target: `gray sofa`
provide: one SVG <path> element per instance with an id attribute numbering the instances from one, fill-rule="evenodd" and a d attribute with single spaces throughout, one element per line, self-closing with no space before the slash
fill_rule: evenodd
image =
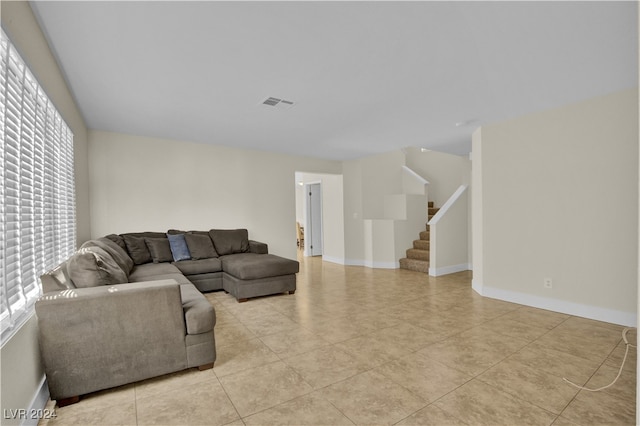
<path id="1" fill-rule="evenodd" d="M 36 303 L 39 331 L 39 342 L 51 397 L 61 406 L 76 402 L 81 395 L 193 367 L 212 368 L 216 357 L 214 330 L 216 312 L 201 292 L 224 289 L 241 301 L 253 297 L 284 292 L 295 293 L 295 275 L 298 271 L 298 262 L 270 255 L 266 244 L 250 241 L 246 230 L 177 231 L 171 230 L 167 233 L 150 232 L 113 235 L 88 241 L 69 259 L 41 276 L 43 295 Z M 173 244 L 170 239 L 182 241 L 187 252 L 180 261 L 174 261 Z"/>
<path id="2" fill-rule="evenodd" d="M 250 298 L 280 293 L 294 294 L 296 289 L 296 274 L 299 270 L 299 262 L 269 254 L 267 244 L 249 239 L 247 229 L 196 231 L 183 231 L 171 229 L 166 233 L 152 232 L 131 233 L 105 236 L 128 252 L 138 269 L 147 268 L 149 264 L 167 263 L 178 269 L 177 273 L 182 274 L 202 292 L 222 290 L 232 294 L 240 303 Z M 173 235 L 184 235 L 191 254 L 191 260 L 175 261 L 166 238 Z"/>

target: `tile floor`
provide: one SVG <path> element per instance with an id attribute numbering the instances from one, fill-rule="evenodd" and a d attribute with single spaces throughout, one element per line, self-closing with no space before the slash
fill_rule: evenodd
<path id="1" fill-rule="evenodd" d="M 361 424 L 436 425 L 463 424 L 512 425 L 539 424 L 570 425 L 635 424 L 636 350 L 631 348 L 621 377 L 615 385 L 601 392 L 580 391 L 561 380 L 565 377 L 592 388 L 606 385 L 616 376 L 625 351 L 621 326 L 599 322 L 480 297 L 470 289 L 470 271 L 436 278 L 406 270 L 377 270 L 332 264 L 317 258 L 305 258 L 301 265 L 296 294 L 266 297 L 239 304 L 223 291 L 206 295 L 217 310 L 216 333 L 218 356 L 214 369 L 201 372 L 193 369 L 89 395 L 76 404 L 56 409 L 57 418 L 40 424 L 197 425 L 346 425 Z M 628 333 L 630 342 L 636 344 L 636 329 Z"/>

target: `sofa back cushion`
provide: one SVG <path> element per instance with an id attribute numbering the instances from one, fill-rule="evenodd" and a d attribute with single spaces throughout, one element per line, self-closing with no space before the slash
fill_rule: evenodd
<path id="1" fill-rule="evenodd" d="M 133 260 L 135 265 L 138 265 L 152 262 L 152 257 L 149 251 L 145 241 L 144 237 L 125 234 L 123 237 L 127 247 L 127 251 Z"/>
<path id="2" fill-rule="evenodd" d="M 145 241 L 152 258 L 153 263 L 172 262 L 173 258 L 170 246 L 169 241 L 166 237 L 160 238 L 154 238 L 144 237 Z"/>
<path id="3" fill-rule="evenodd" d="M 222 230 L 218 229 L 210 229 L 209 234 L 215 247 L 216 252 L 221 256 L 230 254 L 241 253 L 246 253 L 249 249 L 248 233 L 247 229 Z"/>
<path id="4" fill-rule="evenodd" d="M 119 266 L 113 258 L 102 248 L 95 246 L 81 247 L 67 262 L 67 272 L 75 287 L 79 288 L 118 284 L 129 282 L 125 272 Z"/>
<path id="5" fill-rule="evenodd" d="M 127 248 L 124 240 L 122 236 L 120 235 L 114 234 L 110 234 L 103 237 L 112 241 L 122 248 L 125 252 L 127 252 Z"/>
<path id="6" fill-rule="evenodd" d="M 125 243 L 127 252 L 133 260 L 135 265 L 138 265 L 152 262 L 152 257 L 146 244 L 144 238 L 166 238 L 165 234 L 161 232 L 147 232 L 124 233 L 120 235 L 123 239 Z"/>
<path id="7" fill-rule="evenodd" d="M 198 231 L 194 230 L 186 231 L 174 229 L 169 229 L 167 232 L 167 236 L 171 235 L 184 234 L 186 243 L 193 260 L 205 259 L 210 258 L 215 258 L 219 257 L 212 240 L 209 231 Z"/>
<path id="8" fill-rule="evenodd" d="M 185 233 L 184 236 L 192 259 L 195 260 L 213 258 L 217 258 L 218 254 L 215 249 L 212 241 L 208 233 L 204 234 L 198 233 Z"/>
<path id="9" fill-rule="evenodd" d="M 125 250 L 112 240 L 106 237 L 102 237 L 95 240 L 90 240 L 84 243 L 80 248 L 94 246 L 99 247 L 106 251 L 124 272 L 128 276 L 133 268 L 134 262 Z"/>

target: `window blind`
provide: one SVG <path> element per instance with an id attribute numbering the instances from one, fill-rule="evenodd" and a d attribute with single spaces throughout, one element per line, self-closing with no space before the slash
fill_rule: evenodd
<path id="1" fill-rule="evenodd" d="M 1 69 L 0 74 L 0 133 L 2 137 L 0 149 L 0 198 L 2 202 L 0 209 L 1 222 L 0 227 L 0 320 L 2 344 L 6 341 L 15 329 L 28 318 L 33 309 L 33 304 L 40 294 L 39 276 L 63 261 L 74 252 L 76 239 L 73 134 L 44 92 L 4 32 L 2 31 L 0 42 Z"/>

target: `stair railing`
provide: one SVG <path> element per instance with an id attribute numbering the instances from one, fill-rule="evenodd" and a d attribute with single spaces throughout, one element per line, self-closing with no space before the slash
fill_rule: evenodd
<path id="1" fill-rule="evenodd" d="M 404 164 L 402 167 L 402 177 L 403 193 L 408 194 L 423 194 L 426 196 L 427 194 L 429 182 L 413 170 Z"/>

